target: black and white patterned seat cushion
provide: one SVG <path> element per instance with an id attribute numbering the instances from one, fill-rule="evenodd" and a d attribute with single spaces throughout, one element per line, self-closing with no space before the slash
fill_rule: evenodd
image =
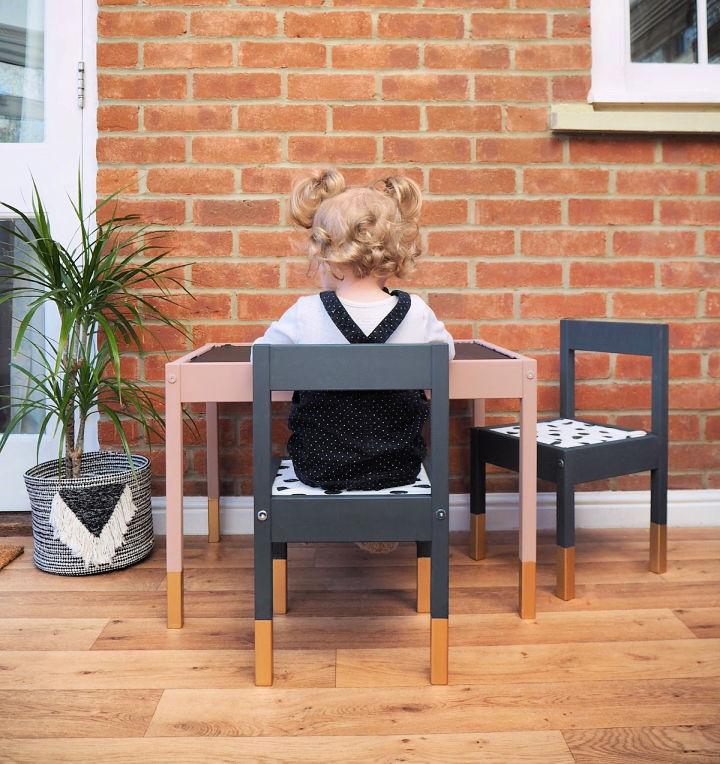
<path id="1" fill-rule="evenodd" d="M 537 442 L 544 444 L 567 448 L 635 438 L 646 436 L 647 432 L 640 430 L 632 431 L 570 419 L 555 419 L 557 420 L 537 422 Z M 494 431 L 506 434 L 515 437 L 519 437 L 519 424 L 490 428 Z"/>
<path id="2" fill-rule="evenodd" d="M 272 494 L 286 496 L 325 495 L 357 495 L 366 496 L 370 495 L 431 494 L 431 485 L 426 471 L 423 465 L 416 480 L 413 484 L 382 489 L 373 491 L 351 490 L 335 491 L 309 486 L 301 482 L 297 477 L 291 459 L 285 459 L 280 462 L 277 474 L 273 483 Z"/>

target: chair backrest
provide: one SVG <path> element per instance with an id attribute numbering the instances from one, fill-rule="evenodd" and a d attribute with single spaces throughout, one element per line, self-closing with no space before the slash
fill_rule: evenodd
<path id="1" fill-rule="evenodd" d="M 380 390 L 425 389 L 431 391 L 431 490 L 447 485 L 448 465 L 448 422 L 449 374 L 448 347 L 444 344 L 407 345 L 403 344 L 281 345 L 258 344 L 253 347 L 253 448 L 255 497 L 269 500 L 271 488 L 271 392 L 293 390 Z"/>
<path id="2" fill-rule="evenodd" d="M 562 319 L 560 323 L 560 416 L 566 418 L 575 418 L 575 350 L 584 351 L 649 356 L 652 364 L 651 379 L 651 403 L 652 431 L 666 442 L 668 434 L 668 374 L 669 352 L 669 329 L 667 324 L 653 324 L 626 322 L 594 321 Z"/>

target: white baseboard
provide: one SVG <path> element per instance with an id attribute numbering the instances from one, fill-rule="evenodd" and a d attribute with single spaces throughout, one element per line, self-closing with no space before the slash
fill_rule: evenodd
<path id="1" fill-rule="evenodd" d="M 648 527 L 650 491 L 576 492 L 576 527 L 581 528 L 627 528 Z M 668 491 L 668 525 L 685 527 L 720 526 L 720 490 L 698 490 Z M 222 497 L 221 502 L 221 533 L 226 534 L 249 534 L 253 533 L 252 497 Z M 514 493 L 494 493 L 487 496 L 487 530 L 511 530 L 518 528 L 518 496 Z M 184 531 L 191 536 L 207 534 L 207 499 L 203 497 L 186 497 L 184 503 Z M 467 530 L 469 526 L 469 496 L 465 494 L 453 494 L 450 498 L 450 530 Z M 539 493 L 538 498 L 538 528 L 543 530 L 555 528 L 555 493 Z M 165 497 L 155 497 L 153 501 L 153 515 L 155 531 L 159 534 L 165 534 Z"/>

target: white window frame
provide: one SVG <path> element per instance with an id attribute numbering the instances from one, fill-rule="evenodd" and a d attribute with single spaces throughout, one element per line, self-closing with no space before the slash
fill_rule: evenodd
<path id="1" fill-rule="evenodd" d="M 698 33 L 698 63 L 679 64 L 665 63 L 632 63 L 630 57 L 629 0 L 591 0 L 592 83 L 588 101 L 597 104 L 661 104 L 665 103 L 686 104 L 720 104 L 720 63 L 707 64 L 707 35 Z M 706 0 L 698 0 L 698 30 L 707 29 Z"/>

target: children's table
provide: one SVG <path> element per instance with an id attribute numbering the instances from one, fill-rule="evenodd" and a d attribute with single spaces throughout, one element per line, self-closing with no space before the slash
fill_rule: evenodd
<path id="1" fill-rule="evenodd" d="M 252 369 L 249 344 L 221 344 L 209 343 L 165 365 L 166 422 L 167 566 L 167 610 L 168 628 L 181 628 L 183 623 L 183 403 L 202 403 L 206 404 L 208 522 L 208 541 L 217 542 L 220 537 L 219 482 L 218 403 L 252 401 Z M 537 365 L 535 360 L 487 342 L 477 341 L 455 342 L 456 355 L 450 366 L 450 399 L 472 399 L 474 425 L 484 425 L 484 403 L 485 399 L 520 398 L 520 447 L 519 612 L 521 618 L 535 618 L 536 516 L 536 483 Z M 484 527 L 473 526 L 470 530 L 476 541 L 484 535 Z M 290 400 L 292 392 L 273 394 L 273 400 Z M 470 520 L 476 524 L 481 516 L 473 515 Z"/>

